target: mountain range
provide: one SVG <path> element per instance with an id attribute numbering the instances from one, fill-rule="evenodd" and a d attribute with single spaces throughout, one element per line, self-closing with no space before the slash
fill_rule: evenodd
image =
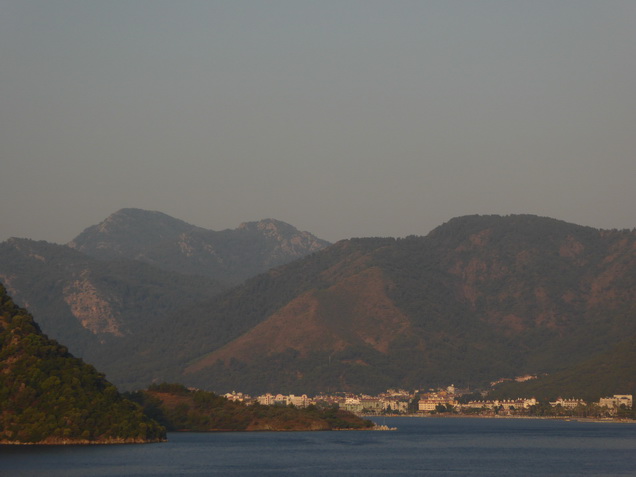
<path id="1" fill-rule="evenodd" d="M 292 392 L 325 390 L 376 391 L 396 386 L 417 389 L 453 383 L 460 386 L 479 386 L 497 378 L 562 371 L 609 349 L 636 334 L 636 233 L 632 231 L 603 231 L 536 216 L 469 216 L 451 220 L 424 237 L 355 239 L 338 242 L 325 250 L 272 271 L 193 308 L 170 320 L 172 343 L 189 342 L 188 350 L 165 343 L 173 361 L 182 363 L 180 379 L 198 386 L 214 385 L 245 390 L 282 389 Z"/>
<path id="2" fill-rule="evenodd" d="M 457 217 L 421 237 L 349 239 L 330 245 L 286 224 L 271 220 L 244 225 L 235 231 L 209 232 L 161 214 L 125 208 L 97 226 L 89 227 L 66 247 L 14 238 L 0 245 L 0 280 L 28 306 L 39 306 L 38 316 L 43 316 L 50 305 L 51 331 L 68 333 L 64 343 L 81 348 L 89 336 L 102 346 L 90 346 L 96 363 L 116 384 L 132 390 L 152 382 L 171 381 L 217 391 L 271 392 L 378 391 L 393 387 L 420 389 L 453 383 L 461 387 L 479 387 L 498 378 L 532 374 L 567 377 L 587 369 L 577 378 L 581 388 L 596 364 L 617 362 L 633 345 L 636 329 L 636 231 L 600 230 L 543 217 L 527 215 Z M 611 368 L 613 380 L 603 394 L 633 391 L 634 362 Z M 115 311 L 109 314 L 94 306 L 93 319 L 82 321 L 72 311 L 96 294 Z M 97 277 L 93 269 L 106 273 L 89 285 L 74 285 L 82 276 Z M 122 317 L 136 309 L 135 317 L 108 320 L 108 316 Z M 120 293 L 102 293 L 104 283 Z M 68 290 L 74 288 L 76 299 L 66 299 Z M 146 300 L 132 300 L 146 293 Z"/>
<path id="3" fill-rule="evenodd" d="M 0 279 L 14 299 L 38 316 L 38 323 L 46 334 L 69 346 L 73 353 L 110 374 L 117 361 L 123 369 L 123 375 L 115 373 L 113 377 L 122 381 L 135 380 L 125 371 L 137 342 L 148 334 L 163 317 L 173 314 L 189 304 L 202 301 L 220 293 L 241 277 L 266 271 L 271 265 L 291 261 L 329 244 L 280 221 L 266 220 L 241 224 L 237 229 L 215 232 L 191 225 L 162 213 L 137 209 L 123 209 L 113 214 L 99 224 L 88 228 L 66 246 L 21 238 L 12 238 L 0 244 Z"/>
<path id="4" fill-rule="evenodd" d="M 189 275 L 199 275 L 209 277 L 228 284 L 235 284 L 276 266 L 284 264 L 330 245 L 327 241 L 321 240 L 307 232 L 302 232 L 287 223 L 272 219 L 242 223 L 235 229 L 215 231 L 191 225 L 160 212 L 128 208 L 118 211 L 100 223 L 86 229 L 70 242 L 68 246 L 91 257 L 104 260 L 130 259 L 140 261 L 167 270 Z"/>

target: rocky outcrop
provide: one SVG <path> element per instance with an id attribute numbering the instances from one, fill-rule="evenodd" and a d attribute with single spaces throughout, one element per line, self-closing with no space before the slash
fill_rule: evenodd
<path id="1" fill-rule="evenodd" d="M 64 301 L 69 305 L 71 312 L 78 320 L 84 328 L 97 335 L 102 333 L 111 334 L 117 336 L 123 336 L 121 319 L 119 313 L 114 310 L 115 306 L 121 307 L 121 298 L 116 296 L 104 297 L 101 293 L 91 281 L 89 271 L 85 270 L 78 279 L 65 286 L 62 291 Z"/>

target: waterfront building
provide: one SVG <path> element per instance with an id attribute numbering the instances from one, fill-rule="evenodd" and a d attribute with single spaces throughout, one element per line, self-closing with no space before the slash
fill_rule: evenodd
<path id="1" fill-rule="evenodd" d="M 586 403 L 583 399 L 564 399 L 560 397 L 555 401 L 549 403 L 553 407 L 560 406 L 568 409 L 572 409 L 580 405 L 585 407 Z"/>
<path id="2" fill-rule="evenodd" d="M 606 407 L 612 409 L 617 409 L 621 407 L 621 405 L 628 409 L 632 409 L 633 403 L 633 395 L 614 395 L 611 397 L 601 398 L 599 402 L 599 407 Z"/>

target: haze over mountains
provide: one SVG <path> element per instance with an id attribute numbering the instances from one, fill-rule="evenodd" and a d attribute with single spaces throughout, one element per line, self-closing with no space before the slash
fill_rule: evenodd
<path id="1" fill-rule="evenodd" d="M 267 270 L 271 264 L 285 263 L 329 244 L 280 221 L 268 220 L 243 224 L 236 229 L 216 232 L 191 225 L 161 213 L 134 209 L 121 209 L 99 224 L 88 228 L 67 246 L 32 240 L 12 238 L 0 244 L 0 278 L 16 301 L 38 315 L 38 321 L 44 332 L 70 347 L 73 352 L 108 372 L 120 346 L 124 346 L 122 361 L 127 363 L 138 339 L 147 335 L 160 319 L 188 305 L 211 297 L 226 289 L 235 281 Z"/>
<path id="2" fill-rule="evenodd" d="M 122 209 L 99 224 L 88 228 L 67 245 L 90 256 L 101 260 L 134 259 L 165 269 L 191 275 L 207 276 L 228 283 L 237 283 L 261 272 L 326 247 L 330 243 L 305 232 L 300 232 L 289 224 L 271 219 L 244 223 L 232 230 L 214 231 L 191 225 L 162 213 L 135 209 Z"/>
<path id="3" fill-rule="evenodd" d="M 125 208 L 98 225 L 88 228 L 66 247 L 14 238 L 0 245 L 0 278 L 16 299 L 36 309 L 43 329 L 72 348 L 85 350 L 85 357 L 123 388 L 142 388 L 152 381 L 176 381 L 210 390 L 309 392 L 345 390 L 373 392 L 396 386 L 417 388 L 454 383 L 460 386 L 478 386 L 498 378 L 531 373 L 561 373 L 594 359 L 618 349 L 631 349 L 636 330 L 636 231 L 600 230 L 535 216 L 470 216 L 453 219 L 424 237 L 350 239 L 331 245 L 289 225 L 271 220 L 246 224 L 233 231 L 214 232 L 195 227 L 160 213 Z M 633 375 L 634 363 L 627 363 L 616 372 L 625 374 L 603 393 L 630 391 L 627 376 Z"/>

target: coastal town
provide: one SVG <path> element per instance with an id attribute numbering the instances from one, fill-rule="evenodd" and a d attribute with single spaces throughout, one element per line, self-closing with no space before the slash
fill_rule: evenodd
<path id="1" fill-rule="evenodd" d="M 588 402 L 576 397 L 564 398 L 560 397 L 554 401 L 542 402 L 533 397 L 504 400 L 471 399 L 480 393 L 459 390 L 451 385 L 445 388 L 409 391 L 398 389 L 390 389 L 375 396 L 349 393 L 321 394 L 311 397 L 304 395 L 266 393 L 255 397 L 235 391 L 222 395 L 229 400 L 250 404 L 292 406 L 302 408 L 311 406 L 336 407 L 361 415 L 448 415 L 499 416 L 542 416 L 606 418 L 610 419 L 623 418 L 633 418 L 633 396 L 629 394 L 618 394 L 601 398 L 597 401 Z"/>

